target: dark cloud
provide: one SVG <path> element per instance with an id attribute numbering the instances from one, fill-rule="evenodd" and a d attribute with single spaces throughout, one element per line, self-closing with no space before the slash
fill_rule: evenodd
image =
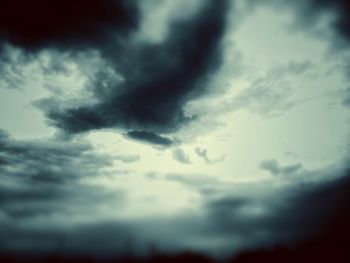
<path id="1" fill-rule="evenodd" d="M 308 237 L 298 242 L 292 246 L 279 246 L 269 250 L 263 249 L 243 252 L 234 262 L 255 262 L 257 258 L 259 261 L 278 262 L 309 262 L 311 259 L 317 262 L 348 262 L 350 258 L 348 253 L 349 249 L 349 245 L 348 241 L 350 233 L 350 228 L 348 223 L 350 219 L 350 213 L 349 204 L 350 198 L 349 191 L 350 183 L 349 174 L 346 177 L 319 185 L 309 185 L 299 192 L 289 208 L 289 212 L 293 211 L 293 214 L 287 212 L 286 217 L 292 218 L 288 227 L 297 232 L 303 231 L 309 233 Z"/>
<path id="2" fill-rule="evenodd" d="M 161 133 L 170 132 L 193 118 L 185 116 L 182 107 L 189 100 L 201 94 L 205 89 L 205 80 L 217 69 L 221 61 L 220 41 L 224 32 L 226 12 L 228 8 L 227 1 L 207 1 L 196 14 L 187 19 L 174 22 L 170 25 L 168 37 L 162 43 L 140 43 L 126 42 L 121 46 L 116 46 L 112 43 L 100 49 L 102 55 L 116 72 L 123 76 L 124 82 L 107 81 L 107 88 L 101 88 L 101 82 L 105 81 L 106 77 L 97 78 L 93 84 L 94 95 L 99 99 L 99 103 L 89 106 L 78 106 L 62 110 L 57 108 L 52 101 L 45 100 L 42 107 L 52 124 L 69 133 L 76 133 L 96 129 L 112 127 L 120 127 L 135 130 L 144 130 L 148 132 Z"/>
<path id="3" fill-rule="evenodd" d="M 103 44 L 104 41 L 111 41 L 116 31 L 120 34 L 125 33 L 137 26 L 139 17 L 134 1 L 115 0 L 78 0 L 73 2 L 65 0 L 56 0 L 52 1 L 38 0 L 27 1 L 13 0 L 15 1 L 3 0 L 0 6 L 0 40 L 7 42 L 19 47 L 29 50 L 36 50 L 51 47 L 79 49 L 86 47 L 94 47 Z"/>
<path id="4" fill-rule="evenodd" d="M 45 186 L 47 187 L 32 185 L 24 185 L 19 184 L 14 186 L 1 186 L 0 201 L 1 208 L 0 211 L 4 213 L 11 218 L 18 218 L 22 219 L 39 215 L 44 215 L 49 214 L 57 208 L 52 201 L 63 197 L 58 190 L 58 187 L 54 186 Z"/>
<path id="5" fill-rule="evenodd" d="M 294 220 L 293 225 L 297 226 L 299 221 L 303 223 L 303 225 L 297 228 L 301 231 L 311 231 L 312 234 L 332 235 L 336 234 L 341 234 L 341 231 L 344 231 L 349 235 L 350 229 L 346 222 L 350 216 L 350 212 L 348 204 L 350 197 L 349 193 L 350 187 L 350 174 L 348 170 L 344 177 L 323 182 L 318 184 L 314 183 L 302 185 L 294 194 L 294 198 L 291 199 L 291 203 L 288 209 L 293 209 L 295 212 L 292 218 Z M 344 238 L 343 234 L 338 237 Z M 316 231 L 313 234 L 312 230 Z"/>
<path id="6" fill-rule="evenodd" d="M 331 10 L 335 12 L 337 16 L 333 24 L 332 25 L 335 30 L 339 35 L 340 36 L 348 42 L 350 43 L 350 19 L 349 15 L 350 11 L 350 2 L 347 0 L 309 0 L 310 6 L 313 8 L 314 12 L 327 11 Z"/>
<path id="7" fill-rule="evenodd" d="M 0 203 L 1 207 L 0 212 L 4 212 L 11 217 L 23 218 L 40 214 L 46 214 L 51 213 L 58 209 L 67 208 L 80 200 L 84 195 L 86 199 L 94 199 L 95 202 L 103 195 L 105 191 L 100 189 L 95 193 L 99 187 L 87 190 L 87 186 L 83 186 L 78 183 L 80 179 L 95 176 L 100 176 L 102 168 L 110 166 L 114 158 L 96 154 L 88 143 L 58 141 L 52 140 L 35 140 L 29 141 L 19 140 L 15 140 L 8 136 L 4 131 L 0 130 L 0 178 L 2 183 L 0 186 Z M 70 199 L 70 205 L 64 204 L 65 200 Z"/>
<path id="8" fill-rule="evenodd" d="M 238 237 L 250 239 L 248 243 L 241 241 L 241 245 L 251 249 L 255 247 L 262 248 L 279 246 L 289 244 L 300 244 L 307 240 L 327 240 L 328 236 L 333 239 L 327 244 L 331 244 L 333 241 L 342 246 L 346 243 L 350 229 L 347 223 L 346 223 L 350 216 L 348 204 L 349 200 L 349 175 L 339 179 L 335 179 L 318 183 L 304 184 L 300 184 L 291 192 L 286 192 L 278 198 L 274 197 L 270 199 L 235 197 L 230 196 L 212 199 L 207 202 L 207 212 L 211 235 L 227 236 L 233 239 Z"/>
<path id="9" fill-rule="evenodd" d="M 82 176 L 86 176 L 97 173 L 99 168 L 102 166 L 111 164 L 111 160 L 105 156 L 98 156 L 93 153 L 93 149 L 88 143 L 74 143 L 50 140 L 26 141 L 20 141 L 2 136 L 0 148 L 0 154 L 1 164 L 0 169 L 1 175 L 9 177 L 14 176 L 37 184 L 44 183 L 63 183 L 67 180 L 78 178 Z"/>
<path id="10" fill-rule="evenodd" d="M 275 160 L 271 159 L 269 160 L 265 160 L 261 162 L 260 167 L 261 169 L 269 171 L 271 174 L 276 175 L 286 175 L 284 176 L 292 175 L 298 172 L 302 169 L 302 167 L 300 163 L 290 165 L 282 166 Z"/>
<path id="11" fill-rule="evenodd" d="M 190 164 L 191 162 L 191 161 L 188 155 L 186 155 L 186 154 L 182 149 L 178 148 L 176 150 L 175 148 L 172 152 L 173 159 L 174 159 L 179 162 L 185 164 Z"/>
<path id="12" fill-rule="evenodd" d="M 125 134 L 128 136 L 128 137 L 136 140 L 142 141 L 153 144 L 165 146 L 169 146 L 173 144 L 173 141 L 170 139 L 166 137 L 164 137 L 152 132 L 142 131 L 130 131 Z"/>

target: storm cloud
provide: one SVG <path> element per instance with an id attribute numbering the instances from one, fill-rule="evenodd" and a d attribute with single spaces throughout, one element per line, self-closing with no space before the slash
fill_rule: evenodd
<path id="1" fill-rule="evenodd" d="M 162 43 L 135 43 L 129 42 L 121 47 L 116 46 L 112 43 L 100 48 L 101 53 L 115 73 L 122 75 L 123 81 L 109 81 L 103 90 L 100 84 L 105 76 L 101 74 L 101 79 L 97 78 L 93 88 L 95 95 L 99 102 L 91 106 L 79 106 L 63 110 L 59 110 L 52 104 L 52 100 L 45 100 L 43 108 L 46 115 L 54 125 L 68 133 L 78 133 L 96 129 L 118 127 L 126 129 L 142 130 L 155 133 L 168 133 L 175 130 L 182 124 L 192 120 L 195 116 L 186 116 L 183 111 L 184 104 L 191 99 L 197 97 L 205 91 L 205 80 L 219 68 L 221 59 L 220 42 L 224 32 L 226 12 L 228 5 L 226 1 L 211 2 L 207 0 L 196 14 L 188 18 L 174 22 L 170 25 L 168 37 Z"/>
<path id="2" fill-rule="evenodd" d="M 0 10 L 0 40 L 31 51 L 36 51 L 45 48 L 79 49 L 99 46 L 106 41 L 112 41 L 114 36 L 115 31 L 124 34 L 137 26 L 139 16 L 135 7 L 134 1 L 120 1 L 106 0 L 98 1 L 94 0 L 80 1 L 54 1 L 36 0 L 28 2 L 18 1 L 8 1 L 6 0 L 1 2 Z"/>

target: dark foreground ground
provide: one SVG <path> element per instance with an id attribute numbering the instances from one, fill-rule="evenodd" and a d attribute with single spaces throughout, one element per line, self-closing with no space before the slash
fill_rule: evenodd
<path id="1" fill-rule="evenodd" d="M 330 235 L 325 235 L 317 239 L 311 240 L 298 245 L 293 248 L 280 247 L 267 250 L 263 250 L 247 251 L 226 260 L 218 261 L 205 255 L 188 252 L 176 255 L 163 255 L 157 254 L 151 257 L 142 259 L 138 259 L 131 257 L 108 259 L 95 258 L 80 256 L 70 257 L 57 254 L 53 254 L 43 257 L 43 256 L 4 254 L 0 255 L 0 263 L 33 263 L 31 262 L 45 263 L 51 262 L 56 263 L 118 263 L 168 263 L 212 263 L 216 262 L 227 263 L 262 263 L 266 262 L 275 263 L 298 263 L 302 262 L 315 263 L 321 263 L 325 262 L 334 263 L 350 263 L 350 239 L 348 235 L 344 235 L 341 239 L 333 233 Z"/>

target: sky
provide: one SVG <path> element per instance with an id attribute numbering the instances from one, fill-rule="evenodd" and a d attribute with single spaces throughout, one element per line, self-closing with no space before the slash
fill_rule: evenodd
<path id="1" fill-rule="evenodd" d="M 298 243 L 320 230 L 330 219 L 349 180 L 350 86 L 350 19 L 347 13 L 350 7 L 346 0 L 267 1 L 243 0 L 144 0 L 60 1 L 34 0 L 30 1 L 4 0 L 0 6 L 0 251 L 26 251 L 44 253 L 61 249 L 66 253 L 122 254 L 128 251 L 136 255 L 147 255 L 154 244 L 160 252 L 173 253 L 191 249 L 220 258 L 250 249 Z"/>

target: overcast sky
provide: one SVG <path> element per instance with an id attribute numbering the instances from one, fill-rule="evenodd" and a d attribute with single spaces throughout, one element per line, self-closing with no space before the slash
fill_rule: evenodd
<path id="1" fill-rule="evenodd" d="M 0 9 L 0 249 L 8 251 L 55 251 L 62 243 L 66 252 L 124 253 L 128 243 L 133 254 L 147 254 L 152 243 L 161 251 L 174 252 L 191 249 L 219 256 L 237 253 L 245 249 L 297 242 L 309 236 L 327 219 L 333 202 L 312 194 L 345 179 L 349 164 L 350 56 L 350 29 L 349 6 L 345 0 L 269 1 L 152 0 L 128 1 L 77 1 L 74 5 L 69 1 L 3 1 Z"/>

